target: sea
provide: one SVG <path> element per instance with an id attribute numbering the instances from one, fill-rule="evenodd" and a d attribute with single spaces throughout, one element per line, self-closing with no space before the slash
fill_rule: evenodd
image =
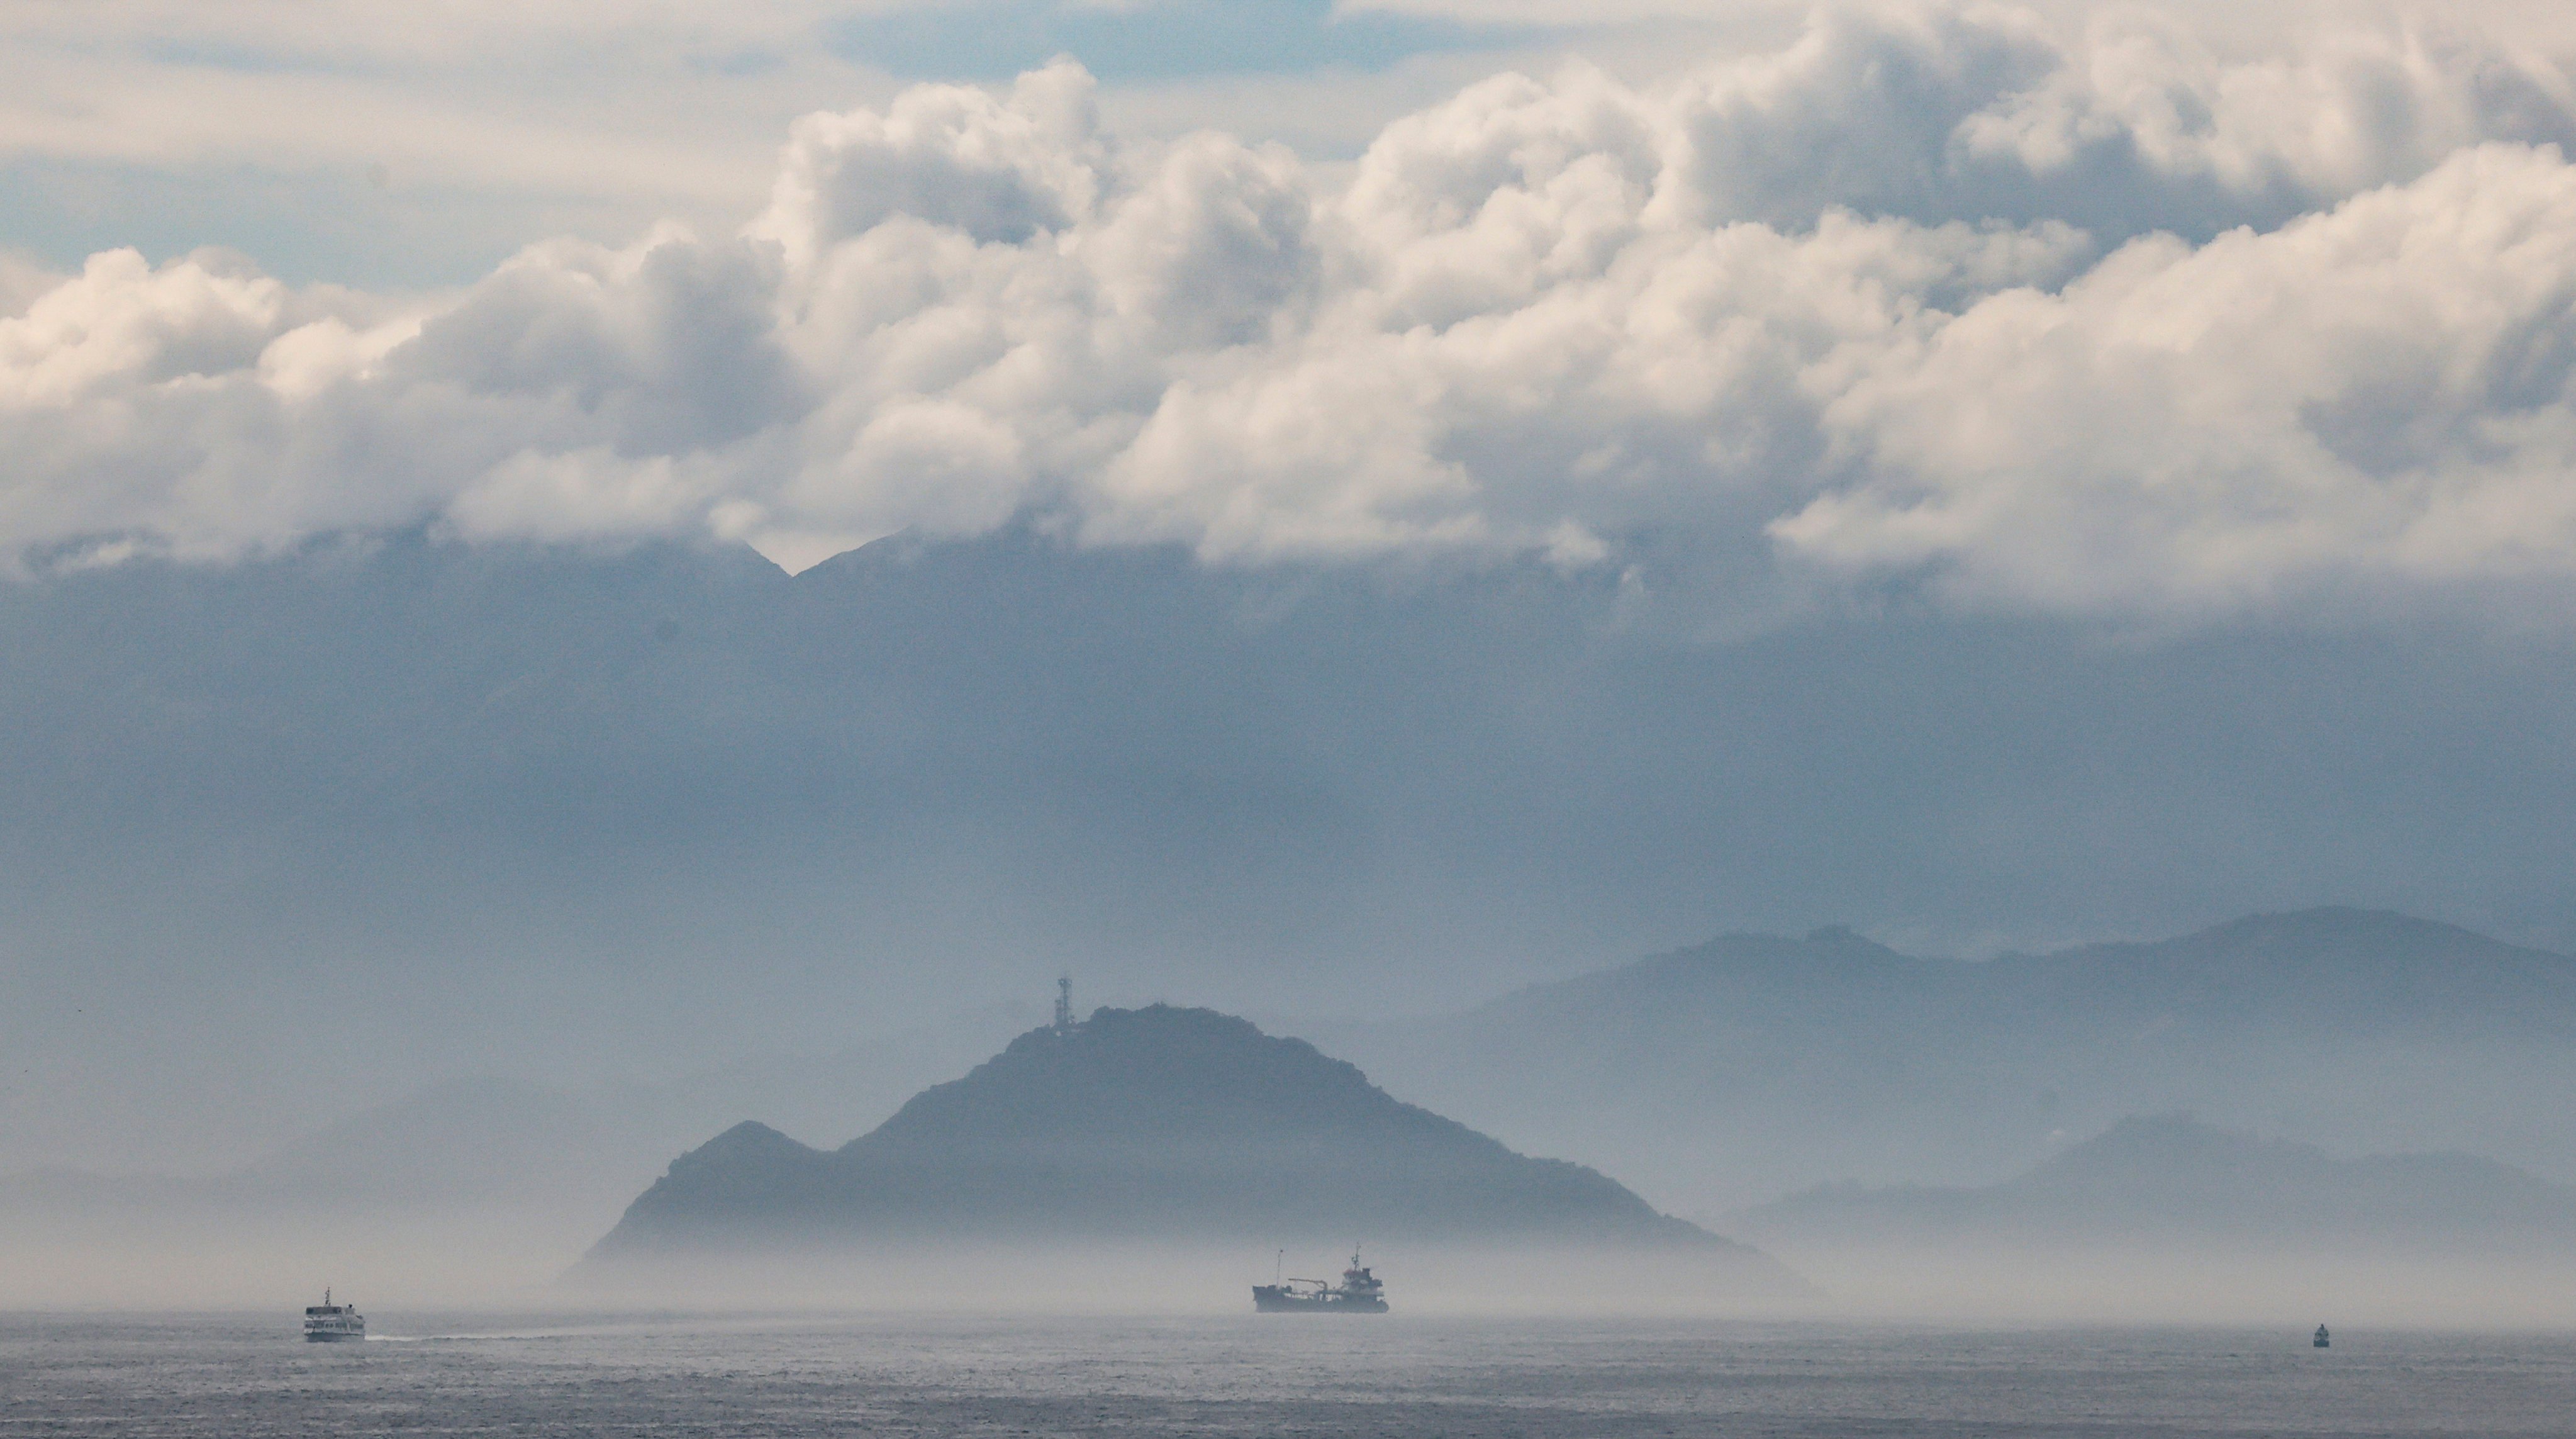
<path id="1" fill-rule="evenodd" d="M 1829 1436 L 2576 1435 L 2576 1336 L 2338 1330 L 2325 1351 L 2300 1330 L 2069 1328 L 2024 1330 L 1857 1324 L 1307 1315 L 1168 1318 L 385 1314 L 362 1344 L 303 1343 L 296 1315 L 0 1315 L 0 1436 L 200 1436 L 359 1439 L 363 1436 L 1223 1436 Z"/>

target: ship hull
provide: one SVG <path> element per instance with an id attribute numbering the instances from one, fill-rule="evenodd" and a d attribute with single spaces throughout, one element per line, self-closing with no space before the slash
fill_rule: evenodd
<path id="1" fill-rule="evenodd" d="M 307 1330 L 304 1336 L 305 1340 L 312 1343 L 358 1342 L 365 1338 L 364 1331 L 348 1332 Z"/>
<path id="2" fill-rule="evenodd" d="M 1257 1312 L 1318 1312 L 1382 1314 L 1388 1312 L 1386 1301 L 1377 1298 L 1353 1299 L 1334 1294 L 1312 1295 L 1294 1293 L 1277 1286 L 1253 1286 L 1253 1295 Z"/>

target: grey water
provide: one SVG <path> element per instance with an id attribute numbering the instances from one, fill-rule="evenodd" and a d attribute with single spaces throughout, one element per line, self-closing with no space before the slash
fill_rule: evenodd
<path id="1" fill-rule="evenodd" d="M 2338 1331 L 2333 1349 L 2313 1350 L 2304 1331 L 2080 1328 L 2014 1331 L 1797 1323 L 1251 1315 L 1168 1319 L 387 1315 L 363 1344 L 305 1345 L 288 1316 L 0 1316 L 0 1436 L 335 1436 L 538 1435 L 657 1436 L 923 1435 L 1820 1436 L 2564 1435 L 2576 1431 L 2576 1336 Z"/>

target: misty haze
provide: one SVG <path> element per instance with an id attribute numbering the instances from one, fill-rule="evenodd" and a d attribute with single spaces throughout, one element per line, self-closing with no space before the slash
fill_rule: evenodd
<path id="1" fill-rule="evenodd" d="M 735 5 L 0 5 L 0 1432 L 236 1436 L 330 1433 L 2562 1435 L 2576 1407 L 2576 18 L 2524 4 L 1665 0 L 745 0 Z"/>

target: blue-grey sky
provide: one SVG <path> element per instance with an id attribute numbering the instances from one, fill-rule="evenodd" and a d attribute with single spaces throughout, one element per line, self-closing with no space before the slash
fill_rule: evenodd
<path id="1" fill-rule="evenodd" d="M 1450 0 L 1379 4 L 670 4 L 0 3 L 0 592 L 11 1041 L 32 1057 L 8 1098 L 18 1161 L 250 1141 L 154 1096 L 180 1075 L 209 1110 L 277 1123 L 299 1034 L 393 1088 L 473 1071 L 661 1073 L 1084 970 L 1111 992 L 1317 1012 L 1431 1004 L 1732 929 L 1841 923 L 1935 950 L 2172 932 L 2250 908 L 2373 903 L 2568 945 L 2567 629 L 2576 600 L 2576 28 L 2544 6 L 1799 6 Z"/>

